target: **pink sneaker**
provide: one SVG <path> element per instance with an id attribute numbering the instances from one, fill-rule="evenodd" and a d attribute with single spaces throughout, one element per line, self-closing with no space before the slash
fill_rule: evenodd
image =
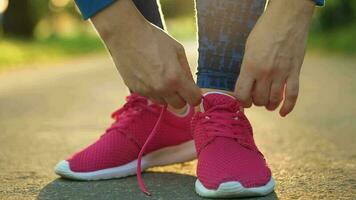
<path id="1" fill-rule="evenodd" d="M 111 115 L 116 120 L 108 130 L 94 143 L 66 160 L 60 161 L 55 168 L 55 172 L 60 176 L 72 179 L 83 180 L 93 180 L 119 178 L 136 174 L 138 156 L 141 149 L 145 143 L 147 138 L 151 132 L 155 132 L 153 140 L 144 149 L 141 163 L 141 169 L 143 170 L 150 167 L 188 161 L 194 159 L 196 155 L 194 144 L 190 130 L 190 125 L 191 119 L 194 114 L 194 109 L 190 107 L 184 115 L 179 116 L 168 111 L 164 112 L 159 121 L 158 119 L 163 107 L 156 104 L 150 104 L 147 99 L 136 94 L 133 94 L 127 97 L 127 103 L 120 109 Z M 158 120 L 159 126 L 153 130 Z"/>
<path id="2" fill-rule="evenodd" d="M 205 94 L 201 107 L 201 112 L 199 112 L 193 117 L 192 126 L 193 133 L 198 156 L 197 174 L 198 178 L 195 185 L 196 191 L 200 196 L 215 198 L 223 198 L 257 196 L 263 196 L 273 191 L 275 183 L 271 176 L 271 172 L 267 165 L 263 156 L 259 151 L 254 142 L 252 128 L 248 120 L 244 114 L 240 109 L 241 107 L 239 103 L 234 97 L 221 93 L 212 92 Z"/>

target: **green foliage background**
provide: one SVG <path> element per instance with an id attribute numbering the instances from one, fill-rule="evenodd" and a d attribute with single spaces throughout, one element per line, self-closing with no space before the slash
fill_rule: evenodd
<path id="1" fill-rule="evenodd" d="M 7 65 L 24 63 L 36 60 L 52 59 L 55 57 L 59 57 L 91 53 L 103 52 L 104 48 L 95 32 L 89 22 L 84 22 L 75 6 L 74 1 L 70 0 L 63 7 L 56 7 L 52 0 L 9 0 L 9 6 L 5 13 L 0 14 L 0 66 Z M 309 41 L 309 48 L 324 52 L 356 55 L 356 0 L 327 0 L 326 6 L 317 8 L 314 17 L 311 29 L 311 35 Z M 194 0 L 161 0 L 161 5 L 166 21 L 169 33 L 179 40 L 191 40 L 195 39 L 196 28 L 195 21 Z M 33 31 L 20 33 L 12 30 L 22 27 L 15 27 L 33 24 Z M 58 26 L 64 22 L 71 26 Z M 27 6 L 13 6 L 22 4 Z M 9 25 L 10 29 L 5 27 Z"/>

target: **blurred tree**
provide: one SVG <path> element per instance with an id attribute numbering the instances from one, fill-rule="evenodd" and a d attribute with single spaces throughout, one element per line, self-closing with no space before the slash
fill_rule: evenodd
<path id="1" fill-rule="evenodd" d="M 183 16 L 192 16 L 194 13 L 194 0 L 160 0 L 161 6 L 164 14 L 166 18 L 171 18 Z"/>
<path id="2" fill-rule="evenodd" d="M 35 27 L 41 18 L 47 13 L 48 9 L 48 0 L 10 0 L 8 7 L 4 14 L 3 21 L 3 30 L 5 35 L 17 36 L 18 37 L 29 38 L 33 37 Z"/>
<path id="3" fill-rule="evenodd" d="M 327 0 L 326 5 L 325 7 L 319 9 L 318 12 L 317 19 L 319 23 L 319 28 L 322 32 L 323 31 L 333 30 L 338 28 L 347 26 L 356 23 L 356 1 L 354 0 Z"/>

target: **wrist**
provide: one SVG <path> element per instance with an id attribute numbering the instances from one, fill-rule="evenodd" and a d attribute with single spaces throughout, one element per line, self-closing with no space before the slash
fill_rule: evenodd
<path id="1" fill-rule="evenodd" d="M 289 1 L 283 0 L 269 0 L 271 1 L 269 6 L 268 6 L 266 11 L 268 12 L 268 11 L 272 10 L 272 12 L 284 17 L 295 16 L 302 17 L 300 16 L 305 16 L 309 19 L 313 14 L 315 6 L 315 1 L 313 0 L 287 0 Z"/>
<path id="2" fill-rule="evenodd" d="M 295 24 L 302 24 L 309 25 L 311 21 L 315 6 L 315 3 L 311 0 L 288 0 L 290 1 L 282 0 L 271 0 L 270 4 L 269 5 L 266 10 L 266 15 L 268 15 L 272 24 L 279 27 L 284 26 L 292 26 Z"/>
<path id="3" fill-rule="evenodd" d="M 121 38 L 130 34 L 147 25 L 147 21 L 145 19 L 137 9 L 132 1 L 133 0 L 119 0 L 114 3 L 108 7 L 91 18 L 93 24 L 103 40 L 107 42 L 113 39 Z"/>

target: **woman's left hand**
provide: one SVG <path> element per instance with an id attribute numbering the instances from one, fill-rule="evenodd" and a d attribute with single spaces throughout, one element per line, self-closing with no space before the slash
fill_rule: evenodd
<path id="1" fill-rule="evenodd" d="M 299 87 L 299 77 L 300 71 L 304 58 L 308 33 L 315 4 L 312 0 L 292 0 L 288 1 L 282 0 L 270 0 L 267 10 L 262 15 L 249 36 L 246 45 L 244 58 L 240 73 L 235 89 L 235 94 L 245 107 L 249 107 L 253 104 L 257 106 L 264 106 L 269 110 L 275 110 L 283 100 L 283 104 L 280 110 L 280 115 L 285 116 L 292 111 L 297 100 Z"/>

